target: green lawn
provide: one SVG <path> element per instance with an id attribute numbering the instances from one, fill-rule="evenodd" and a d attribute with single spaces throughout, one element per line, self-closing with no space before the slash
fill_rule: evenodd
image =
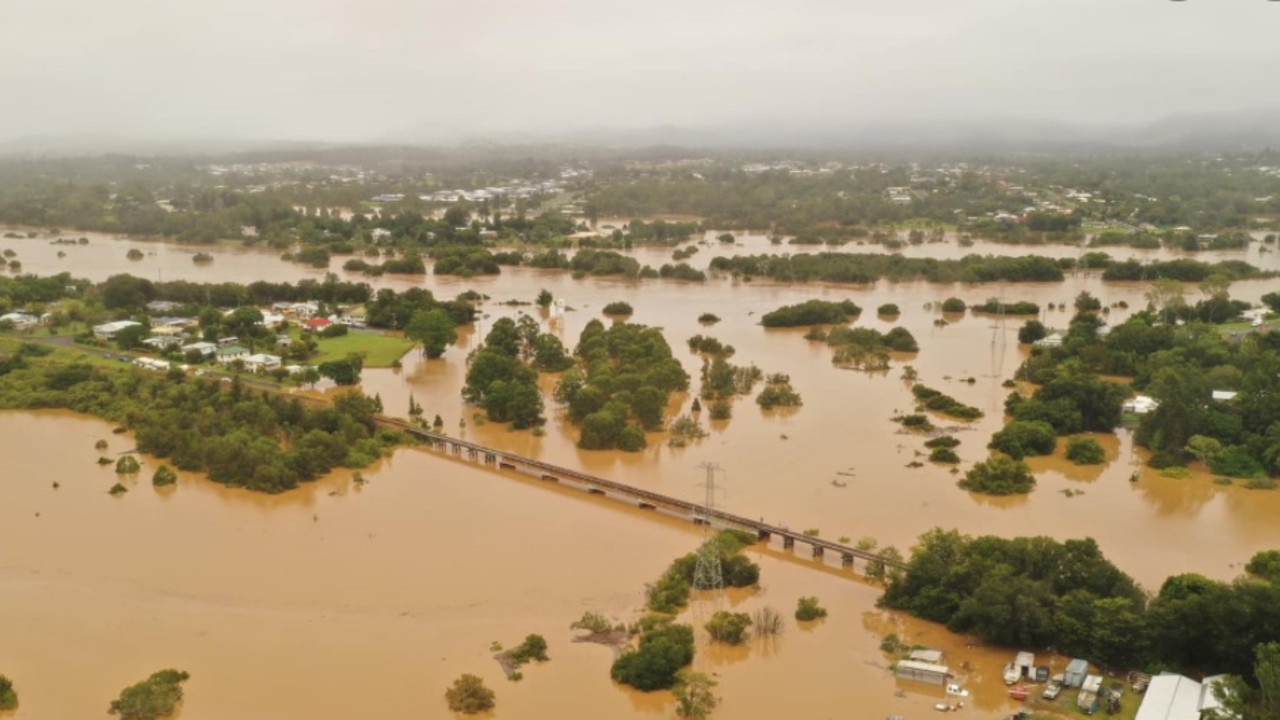
<path id="1" fill-rule="evenodd" d="M 318 355 L 308 362 L 313 364 L 342 359 L 351 353 L 364 355 L 364 368 L 381 368 L 390 367 L 416 344 L 404 338 L 367 332 L 351 332 L 344 336 L 318 340 Z"/>

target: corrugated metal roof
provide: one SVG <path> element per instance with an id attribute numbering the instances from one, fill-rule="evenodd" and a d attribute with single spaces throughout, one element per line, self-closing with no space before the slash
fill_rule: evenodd
<path id="1" fill-rule="evenodd" d="M 897 668 L 904 669 L 908 669 L 920 672 L 925 672 L 945 674 L 949 674 L 949 667 L 942 665 L 910 660 L 902 660 L 897 663 Z"/>
<path id="2" fill-rule="evenodd" d="M 1199 720 L 1200 712 L 1199 706 L 1201 689 L 1201 684 L 1178 674 L 1161 674 L 1152 678 L 1136 716 L 1134 720 Z"/>
<path id="3" fill-rule="evenodd" d="M 942 650 L 916 650 L 910 653 L 910 660 L 926 663 L 939 664 L 942 658 Z"/>

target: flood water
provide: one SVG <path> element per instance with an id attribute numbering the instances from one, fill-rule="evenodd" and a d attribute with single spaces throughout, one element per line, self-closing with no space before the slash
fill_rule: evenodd
<path id="1" fill-rule="evenodd" d="M 498 718 L 673 716 L 669 696 L 629 693 L 608 680 L 609 649 L 569 642 L 568 623 L 590 608 L 630 620 L 643 601 L 643 586 L 701 538 L 694 527 L 407 448 L 365 475 L 372 482 L 358 489 L 340 474 L 281 497 L 258 497 L 187 476 L 171 491 L 157 492 L 142 480 L 121 498 L 106 495 L 115 473 L 96 465 L 95 440 L 108 438 L 110 455 L 132 447 L 102 422 L 63 413 L 2 413 L 0 439 L 12 463 L 0 484 L 0 613 L 14 626 L 0 645 L 0 670 L 15 680 L 23 700 L 16 718 L 79 717 L 101 713 L 121 687 L 170 664 L 191 671 L 183 720 L 207 718 L 448 717 L 441 693 L 460 672 L 480 673 L 498 693 Z M 1000 287 L 879 283 L 871 288 L 713 280 L 703 283 L 572 278 L 566 273 L 506 267 L 493 278 L 379 278 L 376 286 L 425 286 L 444 298 L 472 288 L 491 296 L 479 326 L 437 361 L 406 355 L 402 369 L 365 370 L 364 390 L 381 396 L 389 414 L 405 414 L 410 393 L 450 434 L 676 496 L 701 499 L 699 463 L 716 462 L 725 470 L 721 506 L 833 538 L 870 536 L 905 550 L 921 532 L 940 525 L 973 534 L 1094 536 L 1109 557 L 1153 591 L 1168 574 L 1191 571 L 1228 579 L 1258 549 L 1280 547 L 1280 493 L 1216 486 L 1206 476 L 1174 481 L 1143 470 L 1127 433 L 1102 437 L 1109 463 L 1080 469 L 1057 457 L 1032 459 L 1040 485 L 1030 496 L 992 500 L 960 491 L 947 467 L 906 468 L 925 448 L 888 418 L 913 406 L 901 367 L 912 365 L 922 381 L 988 413 L 957 431 L 963 468 L 984 457 L 1008 390 L 1001 387 L 1024 358 L 1015 338 L 1022 319 L 967 315 L 935 328 L 936 305 L 952 294 L 973 303 L 1000 294 Z M 764 412 L 748 397 L 738 398 L 730 421 L 707 424 L 710 436 L 684 449 L 671 449 L 657 433 L 641 453 L 581 451 L 550 397 L 555 378 L 545 379 L 549 420 L 544 437 L 478 422 L 459 397 L 468 353 L 498 317 L 537 309 L 499 305 L 509 299 L 529 301 L 544 287 L 574 309 L 549 327 L 569 346 L 605 303 L 623 299 L 635 306 L 634 322 L 660 326 L 696 384 L 700 362 L 684 344 L 693 333 L 710 334 L 738 349 L 732 362 L 789 374 L 805 405 L 796 411 Z M 952 668 L 972 667 L 970 717 L 992 716 L 1005 701 L 997 675 L 1007 653 L 969 647 L 943 630 L 875 611 L 877 591 L 836 568 L 811 568 L 773 548 L 755 550 L 763 570 L 763 591 L 736 599 L 747 612 L 768 603 L 789 616 L 798 595 L 818 595 L 833 613 L 819 628 L 789 628 L 778 641 L 700 652 L 696 666 L 719 674 L 722 718 L 771 718 L 793 714 L 797 697 L 813 717 L 919 715 L 940 699 L 926 686 L 896 687 L 877 648 L 879 634 L 895 629 L 910 642 L 946 648 Z M 2 241 L 28 273 L 68 272 L 97 280 L 122 271 L 156 279 L 296 281 L 322 272 L 282 262 L 274 251 L 184 247 L 66 232 L 90 238 L 90 245 L 49 245 L 49 237 Z M 922 352 L 896 359 L 890 372 L 871 374 L 834 368 L 827 346 L 803 340 L 803 329 L 765 330 L 757 319 L 771 308 L 816 297 L 854 300 L 865 309 L 856 326 L 909 328 Z M 1068 303 L 1084 289 L 1108 303 L 1143 306 L 1146 287 L 1079 276 L 1058 284 L 1006 284 L 1005 300 Z M 510 645 L 532 631 L 547 636 L 553 661 L 527 670 L 521 683 L 505 682 L 488 649 L 494 640 Z M 1076 249 L 980 245 L 962 249 L 950 243 L 906 248 L 908 254 L 1039 253 L 1074 256 Z M 748 235 L 737 248 L 704 247 L 690 262 L 703 267 L 715 254 L 803 251 Z M 1254 280 L 1233 285 L 1232 296 L 1253 301 L 1280 283 Z M 1246 252 L 1199 254 L 1202 259 L 1244 258 L 1269 268 L 1278 261 L 1255 247 Z M 638 249 L 635 257 L 653 266 L 669 260 L 669 250 Z M 1112 249 L 1114 257 L 1174 257 L 1182 253 Z M 876 318 L 875 307 L 891 301 L 903 309 L 896 321 Z M 1065 328 L 1070 311 L 1043 312 L 1045 324 Z M 201 250 L 215 255 L 214 263 L 196 267 L 190 257 Z M 713 327 L 696 323 L 703 311 L 723 318 Z M 124 257 L 132 246 L 151 254 L 136 262 Z M 686 412 L 693 395 L 676 399 Z"/>

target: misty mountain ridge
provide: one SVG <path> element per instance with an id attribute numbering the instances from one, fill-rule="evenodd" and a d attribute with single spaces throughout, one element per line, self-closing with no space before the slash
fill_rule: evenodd
<path id="1" fill-rule="evenodd" d="M 598 126 L 549 130 L 467 130 L 451 125 L 423 123 L 399 132 L 385 134 L 363 143 L 227 138 L 143 138 L 104 134 L 29 136 L 0 143 L 0 158 L 62 157 L 105 154 L 149 156 L 216 156 L 245 153 L 299 153 L 356 148 L 427 148 L 479 150 L 491 155 L 522 148 L 547 147 L 605 150 L 633 150 L 656 147 L 714 151 L 822 151 L 901 155 L 1194 153 L 1247 151 L 1280 147 L 1280 111 L 1279 107 L 1235 112 L 1213 112 L 1171 115 L 1149 123 L 1099 124 L 1003 117 L 858 122 L 749 120 L 740 122 L 699 125 L 666 124 L 632 128 Z"/>

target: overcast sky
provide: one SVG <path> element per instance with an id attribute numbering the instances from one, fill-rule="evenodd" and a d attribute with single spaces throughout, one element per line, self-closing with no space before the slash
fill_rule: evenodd
<path id="1" fill-rule="evenodd" d="M 1012 117 L 1088 121 L 1144 121 L 1179 112 L 1280 105 L 1280 3 L 1261 0 L 584 0 L 0 0 L 0 141 L 30 135 L 105 133 L 154 138 L 201 137 L 359 141 L 498 130 L 792 122 L 836 122 L 931 117 Z"/>

